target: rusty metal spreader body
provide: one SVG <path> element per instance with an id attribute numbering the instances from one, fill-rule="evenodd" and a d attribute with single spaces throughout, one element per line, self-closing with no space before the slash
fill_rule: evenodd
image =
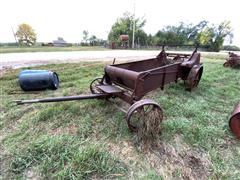
<path id="1" fill-rule="evenodd" d="M 236 137 L 240 139 L 240 103 L 238 103 L 235 107 L 232 113 L 232 115 L 230 119 L 229 124 L 231 130 Z"/>
<path id="2" fill-rule="evenodd" d="M 227 58 L 225 63 L 222 65 L 225 67 L 231 67 L 233 68 L 240 69 L 240 55 L 234 54 L 236 53 L 229 52 L 229 58 Z"/>
<path id="3" fill-rule="evenodd" d="M 113 84 L 117 86 L 130 91 L 130 94 L 125 94 L 123 89 L 118 94 L 118 96 L 131 104 L 141 99 L 145 95 L 149 92 L 159 87 L 164 88 L 164 85 L 168 84 L 172 82 L 177 82 L 178 79 L 181 79 L 185 81 L 186 89 L 190 91 L 197 86 L 201 78 L 203 70 L 203 67 L 200 63 L 200 54 L 195 51 L 191 55 L 187 54 L 183 54 L 167 53 L 163 49 L 159 55 L 155 58 L 139 61 L 125 63 L 114 65 L 109 65 L 105 67 L 105 71 L 104 80 L 107 85 Z M 99 88 L 104 92 L 104 89 Z"/>
<path id="4" fill-rule="evenodd" d="M 50 98 L 29 100 L 16 100 L 17 104 L 35 103 L 42 102 L 52 102 L 76 100 L 89 99 L 106 99 L 118 97 L 131 105 L 127 113 L 127 119 L 128 127 L 133 131 L 137 131 L 139 122 L 141 118 L 155 117 L 160 119 L 160 123 L 163 117 L 161 108 L 158 104 L 151 100 L 145 99 L 146 100 L 141 100 L 147 93 L 158 88 L 159 87 L 163 89 L 165 85 L 172 82 L 176 82 L 180 79 L 184 80 L 186 90 L 190 91 L 197 86 L 201 78 L 203 71 L 203 66 L 200 62 L 200 53 L 197 52 L 197 48 L 192 54 L 187 54 L 169 53 L 165 52 L 164 47 L 163 47 L 162 51 L 154 58 L 138 61 L 109 65 L 105 66 L 103 77 L 97 78 L 91 82 L 90 87 L 92 94 L 88 95 L 65 97 Z M 141 115 L 135 118 L 138 120 L 133 120 L 136 114 L 140 114 Z"/>

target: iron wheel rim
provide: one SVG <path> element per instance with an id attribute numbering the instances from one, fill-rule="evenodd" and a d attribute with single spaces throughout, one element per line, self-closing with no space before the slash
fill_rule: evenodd
<path id="1" fill-rule="evenodd" d="M 90 86 L 90 90 L 92 94 L 99 94 L 102 92 L 96 87 L 103 84 L 102 82 L 102 78 L 98 77 L 100 78 L 96 78 L 91 82 Z"/>

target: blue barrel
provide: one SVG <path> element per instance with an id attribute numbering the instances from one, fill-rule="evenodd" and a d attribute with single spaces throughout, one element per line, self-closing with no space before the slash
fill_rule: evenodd
<path id="1" fill-rule="evenodd" d="M 22 90 L 27 91 L 41 90 L 50 89 L 54 90 L 58 88 L 59 86 L 59 79 L 57 73 L 51 71 L 45 70 L 24 70 L 19 73 L 19 83 Z"/>

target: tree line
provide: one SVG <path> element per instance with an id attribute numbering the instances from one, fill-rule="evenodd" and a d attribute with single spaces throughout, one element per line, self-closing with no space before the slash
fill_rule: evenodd
<path id="1" fill-rule="evenodd" d="M 134 44 L 140 46 L 149 46 L 172 45 L 191 45 L 203 47 L 210 51 L 219 51 L 222 49 L 224 41 L 227 40 L 231 41 L 233 37 L 232 29 L 229 21 L 224 21 L 218 25 L 212 24 L 205 20 L 200 22 L 196 24 L 180 22 L 178 25 L 168 25 L 161 29 L 154 35 L 146 33 L 143 28 L 146 24 L 146 19 L 142 18 L 135 18 L 130 12 L 125 12 L 122 17 L 118 18 L 116 22 L 112 26 L 110 31 L 108 35 L 108 43 L 114 42 L 120 46 L 121 44 L 120 35 L 129 35 L 128 45 L 132 44 L 133 36 L 133 24 L 135 24 L 135 37 Z M 31 26 L 27 24 L 23 23 L 18 26 L 18 29 L 15 35 L 17 38 L 20 45 L 32 46 L 36 43 L 37 37 L 35 32 Z M 89 36 L 88 30 L 83 30 L 83 39 L 80 45 L 102 45 L 106 44 L 106 40 L 98 39 L 95 35 Z"/>
<path id="2" fill-rule="evenodd" d="M 133 36 L 133 24 L 134 20 L 136 25 L 135 28 L 135 39 L 134 44 L 142 46 L 148 46 L 171 45 L 191 45 L 203 47 L 210 51 L 218 51 L 222 49 L 224 41 L 228 39 L 231 43 L 233 36 L 232 29 L 229 21 L 224 21 L 218 25 L 212 24 L 205 20 L 200 22 L 196 24 L 187 24 L 181 21 L 178 25 L 172 26 L 167 26 L 163 28 L 153 35 L 151 34 L 147 34 L 143 29 L 147 20 L 138 18 L 135 19 L 133 15 L 127 12 L 114 23 L 108 36 L 108 40 L 111 42 L 113 41 L 120 45 L 121 45 L 121 40 L 120 42 L 119 36 L 123 34 L 129 35 L 129 44 L 132 44 Z"/>
<path id="3" fill-rule="evenodd" d="M 17 31 L 14 35 L 18 41 L 18 44 L 21 46 L 31 46 L 35 44 L 37 39 L 37 35 L 34 30 L 29 24 L 23 23 L 19 25 Z M 98 46 L 103 45 L 107 42 L 105 40 L 101 39 L 99 39 L 94 35 L 89 36 L 89 32 L 86 30 L 84 30 L 83 33 L 83 39 L 81 43 L 82 46 L 88 46 L 86 45 L 94 46 Z M 61 39 L 63 39 L 62 37 Z"/>

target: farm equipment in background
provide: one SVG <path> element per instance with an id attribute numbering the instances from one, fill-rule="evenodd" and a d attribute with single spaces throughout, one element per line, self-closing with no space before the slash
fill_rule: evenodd
<path id="1" fill-rule="evenodd" d="M 162 51 L 154 58 L 118 64 L 112 64 L 105 67 L 103 76 L 95 79 L 90 83 L 90 90 L 92 94 L 86 95 L 63 97 L 57 97 L 40 99 L 26 100 L 16 100 L 16 104 L 40 103 L 65 101 L 89 99 L 104 99 L 115 98 L 117 97 L 131 105 L 126 113 L 126 119 L 129 129 L 134 132 L 144 131 L 144 133 L 153 135 L 158 133 L 160 130 L 160 124 L 163 118 L 163 111 L 159 104 L 149 99 L 142 99 L 146 94 L 160 87 L 162 90 L 165 85 L 173 82 L 177 83 L 180 78 L 184 81 L 186 91 L 191 91 L 198 86 L 203 72 L 203 66 L 200 62 L 200 53 L 197 52 L 197 48 L 190 54 L 170 53 L 166 52 L 163 45 Z"/>
<path id="2" fill-rule="evenodd" d="M 225 63 L 222 65 L 225 67 L 231 67 L 233 68 L 240 69 L 240 55 L 234 54 L 236 53 L 229 52 L 229 58 L 227 58 Z"/>
<path id="3" fill-rule="evenodd" d="M 121 48 L 127 49 L 129 46 L 129 36 L 127 35 L 120 35 L 119 39 L 120 39 L 121 44 Z"/>
<path id="4" fill-rule="evenodd" d="M 236 137 L 240 139 L 240 103 L 238 103 L 235 107 L 232 113 L 231 117 L 229 121 L 229 126 L 231 130 Z"/>
<path id="5" fill-rule="evenodd" d="M 235 136 L 240 139 L 240 103 L 238 103 L 235 107 L 232 113 L 231 117 L 229 121 L 229 125 L 230 129 Z M 240 69 L 240 55 L 234 54 L 236 53 L 229 52 L 229 58 L 227 58 L 225 63 L 222 65 L 225 67 L 231 67 L 236 69 Z"/>

